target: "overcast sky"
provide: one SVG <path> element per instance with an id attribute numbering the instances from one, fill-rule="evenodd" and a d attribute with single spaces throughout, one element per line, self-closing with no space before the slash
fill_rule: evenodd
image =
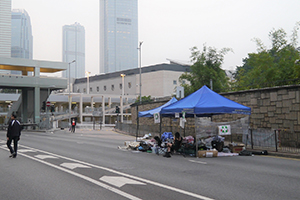
<path id="1" fill-rule="evenodd" d="M 247 57 L 248 53 L 256 52 L 256 44 L 251 40 L 254 38 L 260 38 L 268 47 L 270 44 L 267 34 L 273 29 L 283 28 L 289 37 L 297 21 L 300 21 L 300 0 L 139 0 L 138 14 L 139 18 L 139 41 L 143 41 L 142 50 L 142 66 L 147 66 L 160 63 L 167 63 L 166 58 L 182 61 L 189 61 L 191 53 L 189 48 L 196 46 L 201 50 L 204 44 L 220 49 L 224 47 L 228 47 L 233 49 L 234 53 L 228 53 L 225 57 L 223 68 L 233 70 L 237 65 L 240 66 L 243 58 Z M 77 22 L 85 27 L 86 35 L 86 70 L 94 74 L 99 74 L 99 0 L 12 0 L 12 9 L 25 9 L 31 18 L 33 38 L 33 59 L 55 61 L 62 61 L 62 27 Z"/>

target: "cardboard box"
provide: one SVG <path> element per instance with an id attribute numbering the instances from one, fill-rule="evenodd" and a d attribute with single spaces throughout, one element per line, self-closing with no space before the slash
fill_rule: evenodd
<path id="1" fill-rule="evenodd" d="M 244 146 L 234 146 L 232 149 L 232 153 L 239 153 L 243 150 Z"/>
<path id="2" fill-rule="evenodd" d="M 218 151 L 214 150 L 199 150 L 198 153 L 198 157 L 200 158 L 207 157 L 211 157 L 211 153 L 212 153 L 212 157 L 217 157 L 218 153 Z"/>
<path id="3" fill-rule="evenodd" d="M 230 149 L 232 153 L 240 153 L 243 149 L 245 145 L 243 144 L 238 144 L 232 145 L 234 144 L 229 144 L 229 149 Z"/>

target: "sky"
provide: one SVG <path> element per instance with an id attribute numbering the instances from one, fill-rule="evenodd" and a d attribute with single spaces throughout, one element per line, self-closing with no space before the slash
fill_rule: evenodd
<path id="1" fill-rule="evenodd" d="M 273 29 L 283 28 L 290 37 L 296 22 L 300 22 L 300 0 L 138 0 L 139 41 L 143 41 L 142 48 L 142 67 L 163 63 L 168 63 L 167 59 L 176 60 L 186 62 L 190 61 L 191 51 L 189 49 L 195 46 L 202 51 L 203 45 L 214 47 L 219 50 L 223 48 L 230 48 L 234 51 L 226 54 L 222 68 L 228 70 L 233 70 L 238 66 L 242 66 L 242 59 L 247 57 L 248 53 L 257 52 L 257 48 L 254 38 L 260 38 L 267 47 L 270 47 L 269 32 Z M 91 75 L 99 74 L 99 0 L 12 0 L 12 9 L 25 9 L 28 13 L 31 19 L 33 39 L 33 59 L 37 60 L 62 61 L 62 27 L 77 22 L 85 27 L 86 39 L 86 71 L 91 72 Z M 299 38 L 297 43 L 300 45 Z"/>

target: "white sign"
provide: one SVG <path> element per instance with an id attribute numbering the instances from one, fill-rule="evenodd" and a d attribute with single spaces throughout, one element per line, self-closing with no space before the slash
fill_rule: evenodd
<path id="1" fill-rule="evenodd" d="M 154 123 L 160 123 L 160 114 L 158 113 L 154 113 Z"/>
<path id="2" fill-rule="evenodd" d="M 230 125 L 221 125 L 223 126 L 218 126 L 219 130 L 219 135 L 231 135 L 231 129 Z"/>
<path id="3" fill-rule="evenodd" d="M 183 128 L 184 128 L 185 123 L 185 119 L 184 118 L 180 118 L 180 127 Z"/>
<path id="4" fill-rule="evenodd" d="M 180 117 L 179 113 L 175 113 L 175 118 L 179 118 Z"/>

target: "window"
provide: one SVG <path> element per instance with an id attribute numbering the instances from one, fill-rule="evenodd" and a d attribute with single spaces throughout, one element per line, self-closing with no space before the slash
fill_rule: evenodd
<path id="1" fill-rule="evenodd" d="M 99 86 L 97 86 L 97 92 L 99 92 Z"/>
<path id="2" fill-rule="evenodd" d="M 106 84 L 103 88 L 105 92 L 107 88 L 106 89 Z"/>
<path id="3" fill-rule="evenodd" d="M 177 80 L 173 80 L 173 85 L 177 85 Z"/>
<path id="4" fill-rule="evenodd" d="M 131 82 L 128 83 L 128 88 L 131 88 Z"/>
<path id="5" fill-rule="evenodd" d="M 114 85 L 111 85 L 111 90 L 114 91 Z"/>
<path id="6" fill-rule="evenodd" d="M 182 84 L 185 84 L 186 83 L 184 79 L 182 82 Z"/>
<path id="7" fill-rule="evenodd" d="M 80 89 L 77 89 L 77 93 L 80 93 Z"/>
<path id="8" fill-rule="evenodd" d="M 86 88 L 83 88 L 83 92 L 86 93 Z"/>
<path id="9" fill-rule="evenodd" d="M 92 92 L 92 87 L 90 87 L 90 92 Z"/>
<path id="10" fill-rule="evenodd" d="M 120 82 L 119 87 L 121 90 L 122 88 L 122 84 Z"/>

